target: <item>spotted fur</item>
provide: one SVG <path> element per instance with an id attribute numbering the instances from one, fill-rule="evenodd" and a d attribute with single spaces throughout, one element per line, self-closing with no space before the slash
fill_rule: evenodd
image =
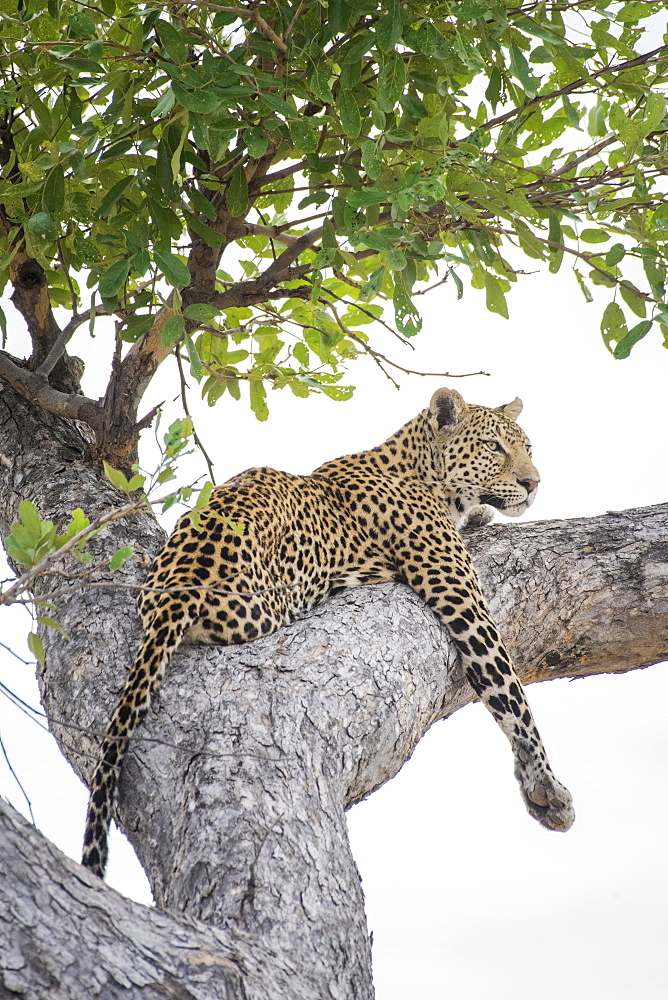
<path id="1" fill-rule="evenodd" d="M 185 514 L 155 560 L 138 603 L 145 635 L 112 717 L 92 781 L 82 863 L 101 876 L 105 870 L 109 824 L 115 804 L 118 774 L 129 740 L 145 716 L 153 695 L 159 690 L 167 664 L 183 640 L 224 645 L 243 643 L 268 635 L 342 588 L 395 580 L 409 585 L 446 626 L 458 648 L 468 681 L 512 743 L 516 773 L 528 811 L 547 828 L 566 831 L 574 820 L 570 794 L 554 777 L 520 683 L 487 606 L 457 527 L 487 521 L 490 506 L 517 517 L 532 503 L 539 480 L 527 438 L 515 422 L 523 404 L 518 400 L 497 409 L 466 404 L 457 392 L 443 388 L 434 394 L 428 407 L 378 447 L 323 464 L 311 476 L 296 476 L 266 468 L 249 469 L 213 492 L 198 529 Z M 244 534 L 235 533 L 228 522 L 244 524 Z"/>

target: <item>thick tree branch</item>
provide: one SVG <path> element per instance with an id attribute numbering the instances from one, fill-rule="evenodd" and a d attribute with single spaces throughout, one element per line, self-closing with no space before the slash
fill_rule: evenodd
<path id="1" fill-rule="evenodd" d="M 61 331 L 54 317 L 50 302 L 46 273 L 38 261 L 28 256 L 22 246 L 14 255 L 9 266 L 10 279 L 14 289 L 11 300 L 25 320 L 33 347 L 32 355 L 28 363 L 31 369 L 35 369 L 44 363 L 61 336 Z M 76 393 L 79 387 L 80 367 L 59 350 L 58 356 L 50 367 L 49 375 L 52 371 L 51 384 L 65 393 Z"/>
<path id="2" fill-rule="evenodd" d="M 66 857 L 8 805 L 0 799 L 0 995 L 33 1000 L 70 1000 L 74 997 L 104 997 L 110 1000 L 231 1000 L 288 1000 L 295 997 L 290 985 L 290 969 L 233 930 L 224 931 L 168 915 L 163 912 L 128 901 Z"/>
<path id="3" fill-rule="evenodd" d="M 64 393 L 52 387 L 45 376 L 19 366 L 5 352 L 0 352 L 0 378 L 22 395 L 27 401 L 45 411 L 61 417 L 83 421 L 94 430 L 100 430 L 103 418 L 102 409 L 99 403 L 84 396 L 74 393 Z"/>

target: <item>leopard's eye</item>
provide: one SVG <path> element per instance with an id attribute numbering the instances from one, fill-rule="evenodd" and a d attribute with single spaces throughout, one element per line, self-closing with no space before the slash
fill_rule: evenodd
<path id="1" fill-rule="evenodd" d="M 488 440 L 484 443 L 491 451 L 496 453 L 505 454 L 505 451 L 502 445 L 498 441 L 494 440 Z"/>

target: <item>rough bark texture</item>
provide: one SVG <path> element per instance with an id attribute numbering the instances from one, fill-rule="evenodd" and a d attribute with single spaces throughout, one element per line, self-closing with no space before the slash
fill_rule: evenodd
<path id="1" fill-rule="evenodd" d="M 390 584 L 348 591 L 272 637 L 235 648 L 184 647 L 175 658 L 159 698 L 133 744 L 121 780 L 119 818 L 147 870 L 158 906 L 172 915 L 152 914 L 124 902 L 66 861 L 54 862 L 55 853 L 22 831 L 20 868 L 13 825 L 0 835 L 0 849 L 7 855 L 0 897 L 24 906 L 11 929 L 17 958 L 4 988 L 28 996 L 114 996 L 121 966 L 129 978 L 122 996 L 250 997 L 265 1000 L 365 1000 L 372 997 L 370 958 L 359 878 L 348 846 L 344 810 L 396 774 L 428 727 L 474 699 L 445 634 L 430 612 L 408 588 Z M 585 520 L 497 526 L 469 534 L 468 541 L 494 613 L 525 681 L 634 669 L 668 657 L 668 505 Z M 47 660 L 40 677 L 44 703 L 64 752 L 84 778 L 90 775 L 102 732 L 140 637 L 133 590 L 111 587 L 73 592 L 59 601 L 58 615 L 71 639 L 46 634 Z M 62 523 L 75 505 L 92 516 L 123 500 L 89 465 L 86 442 L 74 424 L 38 415 L 8 387 L 0 394 L 0 526 L 5 532 L 20 499 L 32 499 L 42 514 Z M 57 981 L 74 982 L 70 954 L 39 929 L 52 928 L 61 893 L 82 922 L 88 906 L 95 927 L 78 945 L 88 953 L 82 965 L 100 974 L 58 993 L 39 984 L 36 954 Z M 116 524 L 94 540 L 94 550 L 109 553 L 128 543 L 150 554 L 162 535 L 151 515 L 138 515 Z M 167 947 L 172 935 L 202 934 L 202 950 L 225 958 L 220 967 L 190 965 Z M 131 978 L 145 934 L 154 934 L 148 961 L 154 980 Z M 143 569 L 135 558 L 110 583 L 136 583 Z M 205 922 L 208 929 L 189 930 L 192 920 Z M 10 873 L 33 869 L 30 881 Z M 111 949 L 121 965 L 104 964 Z"/>

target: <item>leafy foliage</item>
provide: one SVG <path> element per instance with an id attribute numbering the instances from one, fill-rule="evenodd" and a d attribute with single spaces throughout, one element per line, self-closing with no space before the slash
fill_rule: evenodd
<path id="1" fill-rule="evenodd" d="M 85 282 L 97 310 L 118 317 L 118 336 L 128 344 L 149 337 L 159 314 L 162 349 L 179 351 L 211 406 L 226 393 L 239 400 L 244 382 L 257 419 L 267 419 L 266 385 L 346 400 L 353 389 L 340 384 L 346 364 L 360 352 L 373 352 L 368 331 L 390 301 L 399 334 L 411 338 L 422 326 L 413 295 L 420 285 L 450 275 L 458 299 L 467 275 L 492 312 L 508 317 L 507 295 L 525 259 L 544 262 L 554 274 L 568 261 L 588 301 L 591 283 L 610 290 L 601 326 L 605 346 L 622 359 L 657 320 L 668 344 L 668 306 L 664 306 L 668 232 L 668 211 L 662 179 L 668 165 L 665 97 L 668 47 L 647 51 L 642 32 L 648 18 L 666 17 L 664 3 L 580 3 L 438 2 L 357 0 L 246 2 L 228 8 L 202 0 L 189 4 L 103 1 L 98 5 L 36 0 L 0 0 L 0 161 L 1 276 L 6 283 L 18 252 L 36 258 L 47 271 L 51 301 L 84 318 Z M 626 309 L 640 319 L 629 330 Z"/>

